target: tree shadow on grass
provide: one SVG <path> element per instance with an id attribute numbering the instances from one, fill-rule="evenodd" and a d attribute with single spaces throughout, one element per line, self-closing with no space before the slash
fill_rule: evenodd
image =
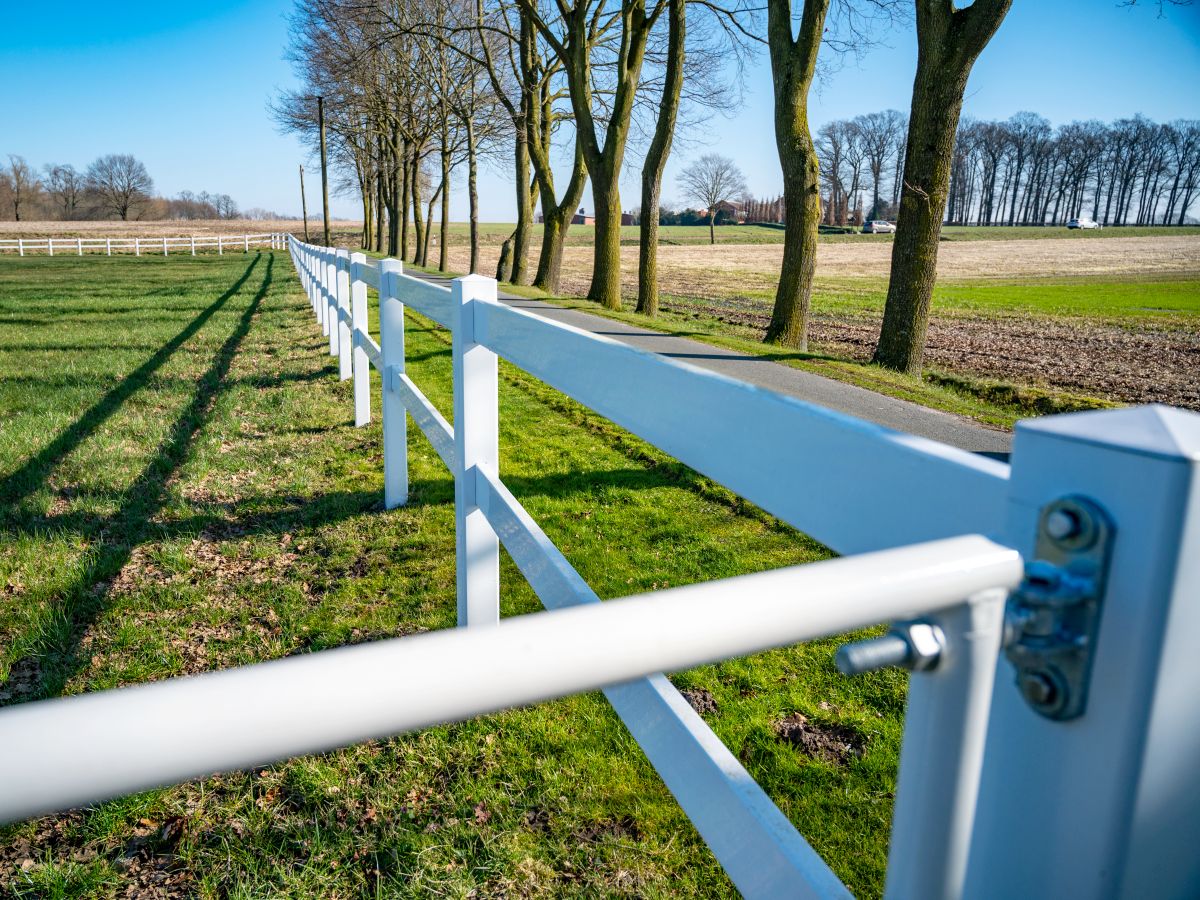
<path id="1" fill-rule="evenodd" d="M 214 356 L 208 370 L 198 379 L 196 393 L 171 427 L 156 454 L 121 495 L 116 512 L 91 522 L 84 532 L 96 549 L 78 576 L 62 592 L 52 625 L 39 636 L 33 651 L 13 663 L 8 681 L 0 685 L 0 695 L 12 695 L 12 682 L 23 682 L 21 701 L 57 695 L 81 668 L 80 639 L 106 606 L 112 578 L 118 574 L 138 545 L 162 538 L 163 527 L 153 519 L 166 503 L 169 481 L 187 460 L 199 433 L 211 417 L 218 397 L 230 387 L 228 375 L 233 361 L 272 285 L 274 256 L 268 256 L 263 281 L 242 314 L 237 325 Z M 28 491 L 30 484 L 46 477 L 52 465 L 85 439 L 157 370 L 177 347 L 191 336 L 244 285 L 258 262 L 257 257 L 237 282 L 145 364 L 129 376 L 49 446 L 3 483 L 4 497 Z M 37 687 L 30 686 L 30 673 L 37 673 Z M 0 706 L 12 700 L 0 699 Z"/>

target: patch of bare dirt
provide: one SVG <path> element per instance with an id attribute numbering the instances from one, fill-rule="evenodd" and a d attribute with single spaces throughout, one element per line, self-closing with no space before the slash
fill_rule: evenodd
<path id="1" fill-rule="evenodd" d="M 14 886 L 39 867 L 47 855 L 61 863 L 68 860 L 84 865 L 104 856 L 119 876 L 115 896 L 132 900 L 173 900 L 194 896 L 194 878 L 174 851 L 188 826 L 187 820 L 179 816 L 172 816 L 161 822 L 141 818 L 130 830 L 128 839 L 122 843 L 115 841 L 99 842 L 83 840 L 80 827 L 85 819 L 79 811 L 37 820 L 32 836 L 22 835 L 0 846 L 0 879 Z"/>
<path id="2" fill-rule="evenodd" d="M 693 709 L 700 715 L 715 714 L 718 708 L 714 695 L 706 689 L 701 688 L 681 690 L 680 693 Z"/>
<path id="3" fill-rule="evenodd" d="M 803 754 L 814 759 L 818 759 L 837 765 L 846 765 L 851 759 L 861 757 L 865 747 L 865 740 L 857 730 L 844 725 L 816 723 L 799 713 L 794 713 L 772 725 L 776 735 L 781 740 L 794 746 Z"/>

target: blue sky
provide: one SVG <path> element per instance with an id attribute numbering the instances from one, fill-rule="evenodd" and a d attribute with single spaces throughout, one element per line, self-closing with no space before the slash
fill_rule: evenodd
<path id="1" fill-rule="evenodd" d="M 277 133 L 265 107 L 274 92 L 295 82 L 283 55 L 291 0 L 215 0 L 202 4 L 135 2 L 112 4 L 69 2 L 55 4 L 53 18 L 38 4 L 7 4 L 0 52 L 0 154 L 17 153 L 36 165 L 66 161 L 83 168 L 99 154 L 129 152 L 145 161 L 161 193 L 172 195 L 184 189 L 230 193 L 241 205 L 299 213 L 295 166 L 306 159 L 297 141 Z M 1013 10 L 977 64 L 968 89 L 965 114 L 1001 119 L 1021 110 L 1034 110 L 1056 123 L 1091 117 L 1109 120 L 1141 112 L 1153 119 L 1200 118 L 1200 6 L 1172 8 L 1160 20 L 1153 3 L 1129 9 L 1112 0 L 1016 0 Z M 686 135 L 666 173 L 663 197 L 675 198 L 674 172 L 691 157 L 714 150 L 737 159 L 753 192 L 765 195 L 779 191 L 779 171 L 772 138 L 770 79 L 764 52 L 747 73 L 745 104 L 731 116 L 716 116 Z M 915 34 L 909 27 L 882 36 L 883 44 L 858 63 L 850 62 L 812 98 L 810 113 L 814 129 L 825 121 L 890 107 L 907 111 L 915 62 Z M 512 190 L 505 171 L 481 178 L 482 215 L 485 220 L 512 220 Z M 637 157 L 622 183 L 625 206 L 637 205 Z M 334 197 L 333 215 L 355 216 L 355 200 Z M 456 189 L 451 216 L 465 219 L 466 198 Z"/>

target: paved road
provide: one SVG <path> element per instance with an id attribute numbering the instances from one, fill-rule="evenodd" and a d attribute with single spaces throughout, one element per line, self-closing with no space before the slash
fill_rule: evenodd
<path id="1" fill-rule="evenodd" d="M 964 418 L 932 409 L 761 358 L 544 302 L 501 292 L 500 299 L 511 306 L 594 333 L 599 334 L 744 381 L 901 431 L 937 440 L 959 448 L 1006 460 L 1011 446 L 1011 434 L 981 426 Z M 409 270 L 408 274 L 439 284 L 448 284 L 449 279 Z"/>

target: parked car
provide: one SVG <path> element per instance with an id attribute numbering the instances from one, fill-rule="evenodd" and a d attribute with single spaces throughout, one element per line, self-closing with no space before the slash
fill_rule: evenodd
<path id="1" fill-rule="evenodd" d="M 865 223 L 862 227 L 862 233 L 871 233 L 875 234 L 888 233 L 895 233 L 896 228 L 895 224 L 886 221 L 878 220 L 873 220 Z"/>
<path id="2" fill-rule="evenodd" d="M 1101 227 L 1100 224 L 1089 218 L 1073 218 L 1067 222 L 1066 228 L 1071 229 L 1097 229 Z"/>

